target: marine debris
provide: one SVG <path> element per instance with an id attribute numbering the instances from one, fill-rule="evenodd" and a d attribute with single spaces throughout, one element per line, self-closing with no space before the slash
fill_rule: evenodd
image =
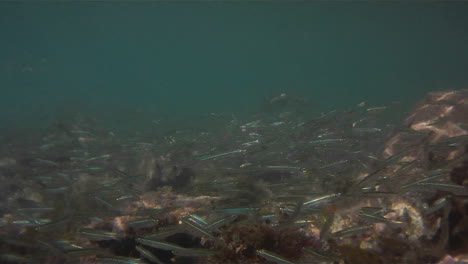
<path id="1" fill-rule="evenodd" d="M 9 263 L 277 263 L 450 263 L 467 261 L 468 243 L 468 90 L 434 92 L 427 95 L 401 123 L 386 119 L 385 114 L 392 111 L 397 105 L 368 106 L 364 102 L 346 110 L 338 110 L 317 114 L 294 110 L 294 103 L 300 99 L 280 95 L 267 101 L 272 105 L 287 105 L 288 112 L 265 111 L 243 119 L 222 113 L 207 116 L 204 127 L 175 126 L 158 119 L 156 132 L 137 131 L 133 134 L 120 134 L 106 129 L 84 118 L 56 122 L 43 131 L 36 131 L 29 137 L 11 142 L 4 137 L 0 151 L 0 178 L 2 182 L 0 197 L 0 263 Z"/>

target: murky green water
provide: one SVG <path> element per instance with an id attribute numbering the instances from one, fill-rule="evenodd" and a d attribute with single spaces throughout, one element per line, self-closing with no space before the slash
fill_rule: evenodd
<path id="1" fill-rule="evenodd" d="M 275 2 L 141 2 L 134 3 L 112 2 L 61 3 L 57 2 L 28 3 L 0 2 L 0 90 L 1 125 L 18 125 L 42 123 L 68 113 L 82 112 L 91 114 L 110 124 L 121 124 L 130 119 L 162 113 L 174 116 L 184 116 L 214 112 L 234 112 L 257 111 L 263 99 L 285 92 L 310 98 L 315 110 L 347 107 L 365 100 L 377 104 L 399 101 L 412 104 L 428 91 L 444 89 L 458 89 L 468 86 L 468 15 L 468 3 L 422 2 L 416 3 Z"/>

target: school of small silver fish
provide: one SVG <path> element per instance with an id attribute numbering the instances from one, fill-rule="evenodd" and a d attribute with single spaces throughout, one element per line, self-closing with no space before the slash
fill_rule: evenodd
<path id="1" fill-rule="evenodd" d="M 298 263 L 468 263 L 468 90 L 430 92 L 410 113 L 395 120 L 391 115 L 399 106 L 394 103 L 382 106 L 371 106 L 361 103 L 346 110 L 336 110 L 318 114 L 294 110 L 294 104 L 307 102 L 284 94 L 267 101 L 271 106 L 288 111 L 264 112 L 243 118 L 225 114 L 210 114 L 203 122 L 195 120 L 170 125 L 161 120 L 153 121 L 152 130 L 124 134 L 114 133 L 83 117 L 53 123 L 47 129 L 15 137 L 1 137 L 0 164 L 0 263 L 114 263 L 125 264 L 148 263 L 166 264 L 189 263 Z"/>

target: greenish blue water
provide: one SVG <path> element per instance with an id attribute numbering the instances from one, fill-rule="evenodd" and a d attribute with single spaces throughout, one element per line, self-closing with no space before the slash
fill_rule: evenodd
<path id="1" fill-rule="evenodd" d="M 0 2 L 0 84 L 1 90 L 0 105 L 2 125 L 40 123 L 62 113 L 78 111 L 92 113 L 120 122 L 136 117 L 147 111 L 178 116 L 216 112 L 239 112 L 256 110 L 263 99 L 284 92 L 310 98 L 316 109 L 347 107 L 365 100 L 375 105 L 395 101 L 412 104 L 430 90 L 456 89 L 468 87 L 468 2 L 375 2 L 263 2 L 121 2 Z"/>

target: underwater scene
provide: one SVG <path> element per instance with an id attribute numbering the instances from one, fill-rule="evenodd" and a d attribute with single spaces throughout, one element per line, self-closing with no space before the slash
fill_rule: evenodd
<path id="1" fill-rule="evenodd" d="M 430 1 L 398 2 L 284 1 L 0 1 L 0 220 L 0 264 L 108 264 L 333 264 L 468 263 L 468 15 L 468 2 Z"/>

